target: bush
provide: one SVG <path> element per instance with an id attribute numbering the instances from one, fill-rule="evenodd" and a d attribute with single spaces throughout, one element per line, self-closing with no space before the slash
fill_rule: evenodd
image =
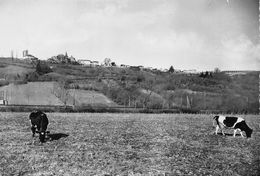
<path id="1" fill-rule="evenodd" d="M 47 73 L 52 72 L 51 68 L 47 65 L 47 63 L 40 61 L 38 61 L 36 65 L 36 72 L 40 75 L 46 74 Z"/>
<path id="2" fill-rule="evenodd" d="M 154 109 L 162 109 L 163 107 L 163 100 L 158 98 L 152 97 L 151 96 L 147 104 L 147 108 Z"/>
<path id="3" fill-rule="evenodd" d="M 14 82 L 15 85 L 27 84 L 27 81 L 25 80 L 17 80 L 15 81 Z"/>
<path id="4" fill-rule="evenodd" d="M 38 81 L 39 75 L 37 72 L 32 72 L 27 74 L 26 73 L 26 78 L 25 79 L 29 82 L 33 82 Z"/>
<path id="5" fill-rule="evenodd" d="M 8 85 L 10 83 L 8 81 L 4 80 L 0 80 L 0 87 L 3 86 Z"/>

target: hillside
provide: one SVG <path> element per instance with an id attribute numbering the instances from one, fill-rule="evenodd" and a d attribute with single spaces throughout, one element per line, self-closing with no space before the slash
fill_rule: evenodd
<path id="1" fill-rule="evenodd" d="M 250 72 L 246 74 L 229 76 L 223 72 L 210 73 L 208 77 L 203 77 L 199 74 L 172 73 L 155 70 L 138 70 L 130 68 L 110 67 L 86 67 L 71 65 L 55 65 L 53 71 L 59 75 L 63 75 L 70 87 L 75 87 L 82 90 L 93 90 L 101 92 L 118 104 L 124 106 L 153 108 L 157 109 L 164 108 L 183 108 L 201 110 L 216 110 L 228 112 L 258 112 L 258 76 L 259 72 Z"/>
<path id="2" fill-rule="evenodd" d="M 122 68 L 115 66 L 106 67 L 102 66 L 92 67 L 88 67 L 80 65 L 56 63 L 51 63 L 44 61 L 39 62 L 34 68 L 25 67 L 26 63 L 19 62 L 10 64 L 2 64 L 0 70 L 3 79 L 0 81 L 1 85 L 8 85 L 9 83 L 22 84 L 34 82 L 55 82 L 60 85 L 68 92 L 66 96 L 62 95 L 61 91 L 57 93 L 56 98 L 59 97 L 60 101 L 69 105 L 101 105 L 105 103 L 108 106 L 123 106 L 159 109 L 163 108 L 168 109 L 176 108 L 181 109 L 206 110 L 212 110 L 228 112 L 253 113 L 258 113 L 258 78 L 259 72 L 249 72 L 246 74 L 235 74 L 231 76 L 223 72 L 209 72 L 201 74 L 190 74 L 178 72 L 165 72 L 154 69 L 142 69 L 135 67 Z M 15 75 L 16 79 L 12 79 L 2 75 Z M 17 85 L 18 89 L 27 89 L 22 85 Z M 43 104 L 53 103 L 49 100 L 45 100 Z M 32 105 L 38 102 L 31 100 Z M 18 99 L 26 99 L 25 95 Z M 60 105 L 59 101 L 53 101 Z M 30 96 L 34 94 L 29 92 Z"/>

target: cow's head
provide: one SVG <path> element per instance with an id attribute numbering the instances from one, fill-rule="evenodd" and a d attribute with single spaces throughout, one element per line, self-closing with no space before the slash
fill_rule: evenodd
<path id="1" fill-rule="evenodd" d="M 245 131 L 247 138 L 250 138 L 253 132 L 253 130 L 249 128 L 246 130 Z"/>

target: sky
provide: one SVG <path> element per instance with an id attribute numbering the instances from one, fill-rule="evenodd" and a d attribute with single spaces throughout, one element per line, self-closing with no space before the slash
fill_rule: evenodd
<path id="1" fill-rule="evenodd" d="M 68 53 L 78 59 L 88 59 L 102 62 L 105 58 L 109 58 L 117 64 L 136 65 L 142 65 L 146 67 L 162 68 L 167 69 L 172 66 L 176 69 L 186 70 L 190 69 L 203 70 L 213 70 L 217 67 L 221 70 L 260 70 L 259 14 L 259 0 L 22 0 L 0 0 L 0 56 L 10 56 L 13 49 L 14 56 L 22 57 L 22 51 L 26 49 L 33 55 L 41 59 L 47 59 L 55 55 Z"/>

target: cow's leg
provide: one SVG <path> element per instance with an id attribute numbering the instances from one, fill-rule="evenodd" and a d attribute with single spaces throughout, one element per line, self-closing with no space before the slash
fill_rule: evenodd
<path id="1" fill-rule="evenodd" d="M 219 127 L 217 124 L 216 127 L 215 133 L 217 136 Z"/>
<path id="2" fill-rule="evenodd" d="M 233 137 L 237 136 L 236 135 L 237 129 L 234 129 L 234 132 Z"/>
<path id="3" fill-rule="evenodd" d="M 44 142 L 45 138 L 45 132 L 43 131 L 41 132 L 40 133 L 39 138 L 42 144 Z"/>
<path id="4" fill-rule="evenodd" d="M 32 135 L 34 138 L 36 130 L 35 126 L 31 126 L 31 130 L 33 134 Z"/>
<path id="5" fill-rule="evenodd" d="M 225 136 L 225 132 L 224 134 L 223 129 L 224 128 L 220 127 L 221 132 L 223 136 Z"/>
<path id="6" fill-rule="evenodd" d="M 245 138 L 244 137 L 242 132 L 239 128 L 239 131 L 241 135 L 241 137 Z"/>

